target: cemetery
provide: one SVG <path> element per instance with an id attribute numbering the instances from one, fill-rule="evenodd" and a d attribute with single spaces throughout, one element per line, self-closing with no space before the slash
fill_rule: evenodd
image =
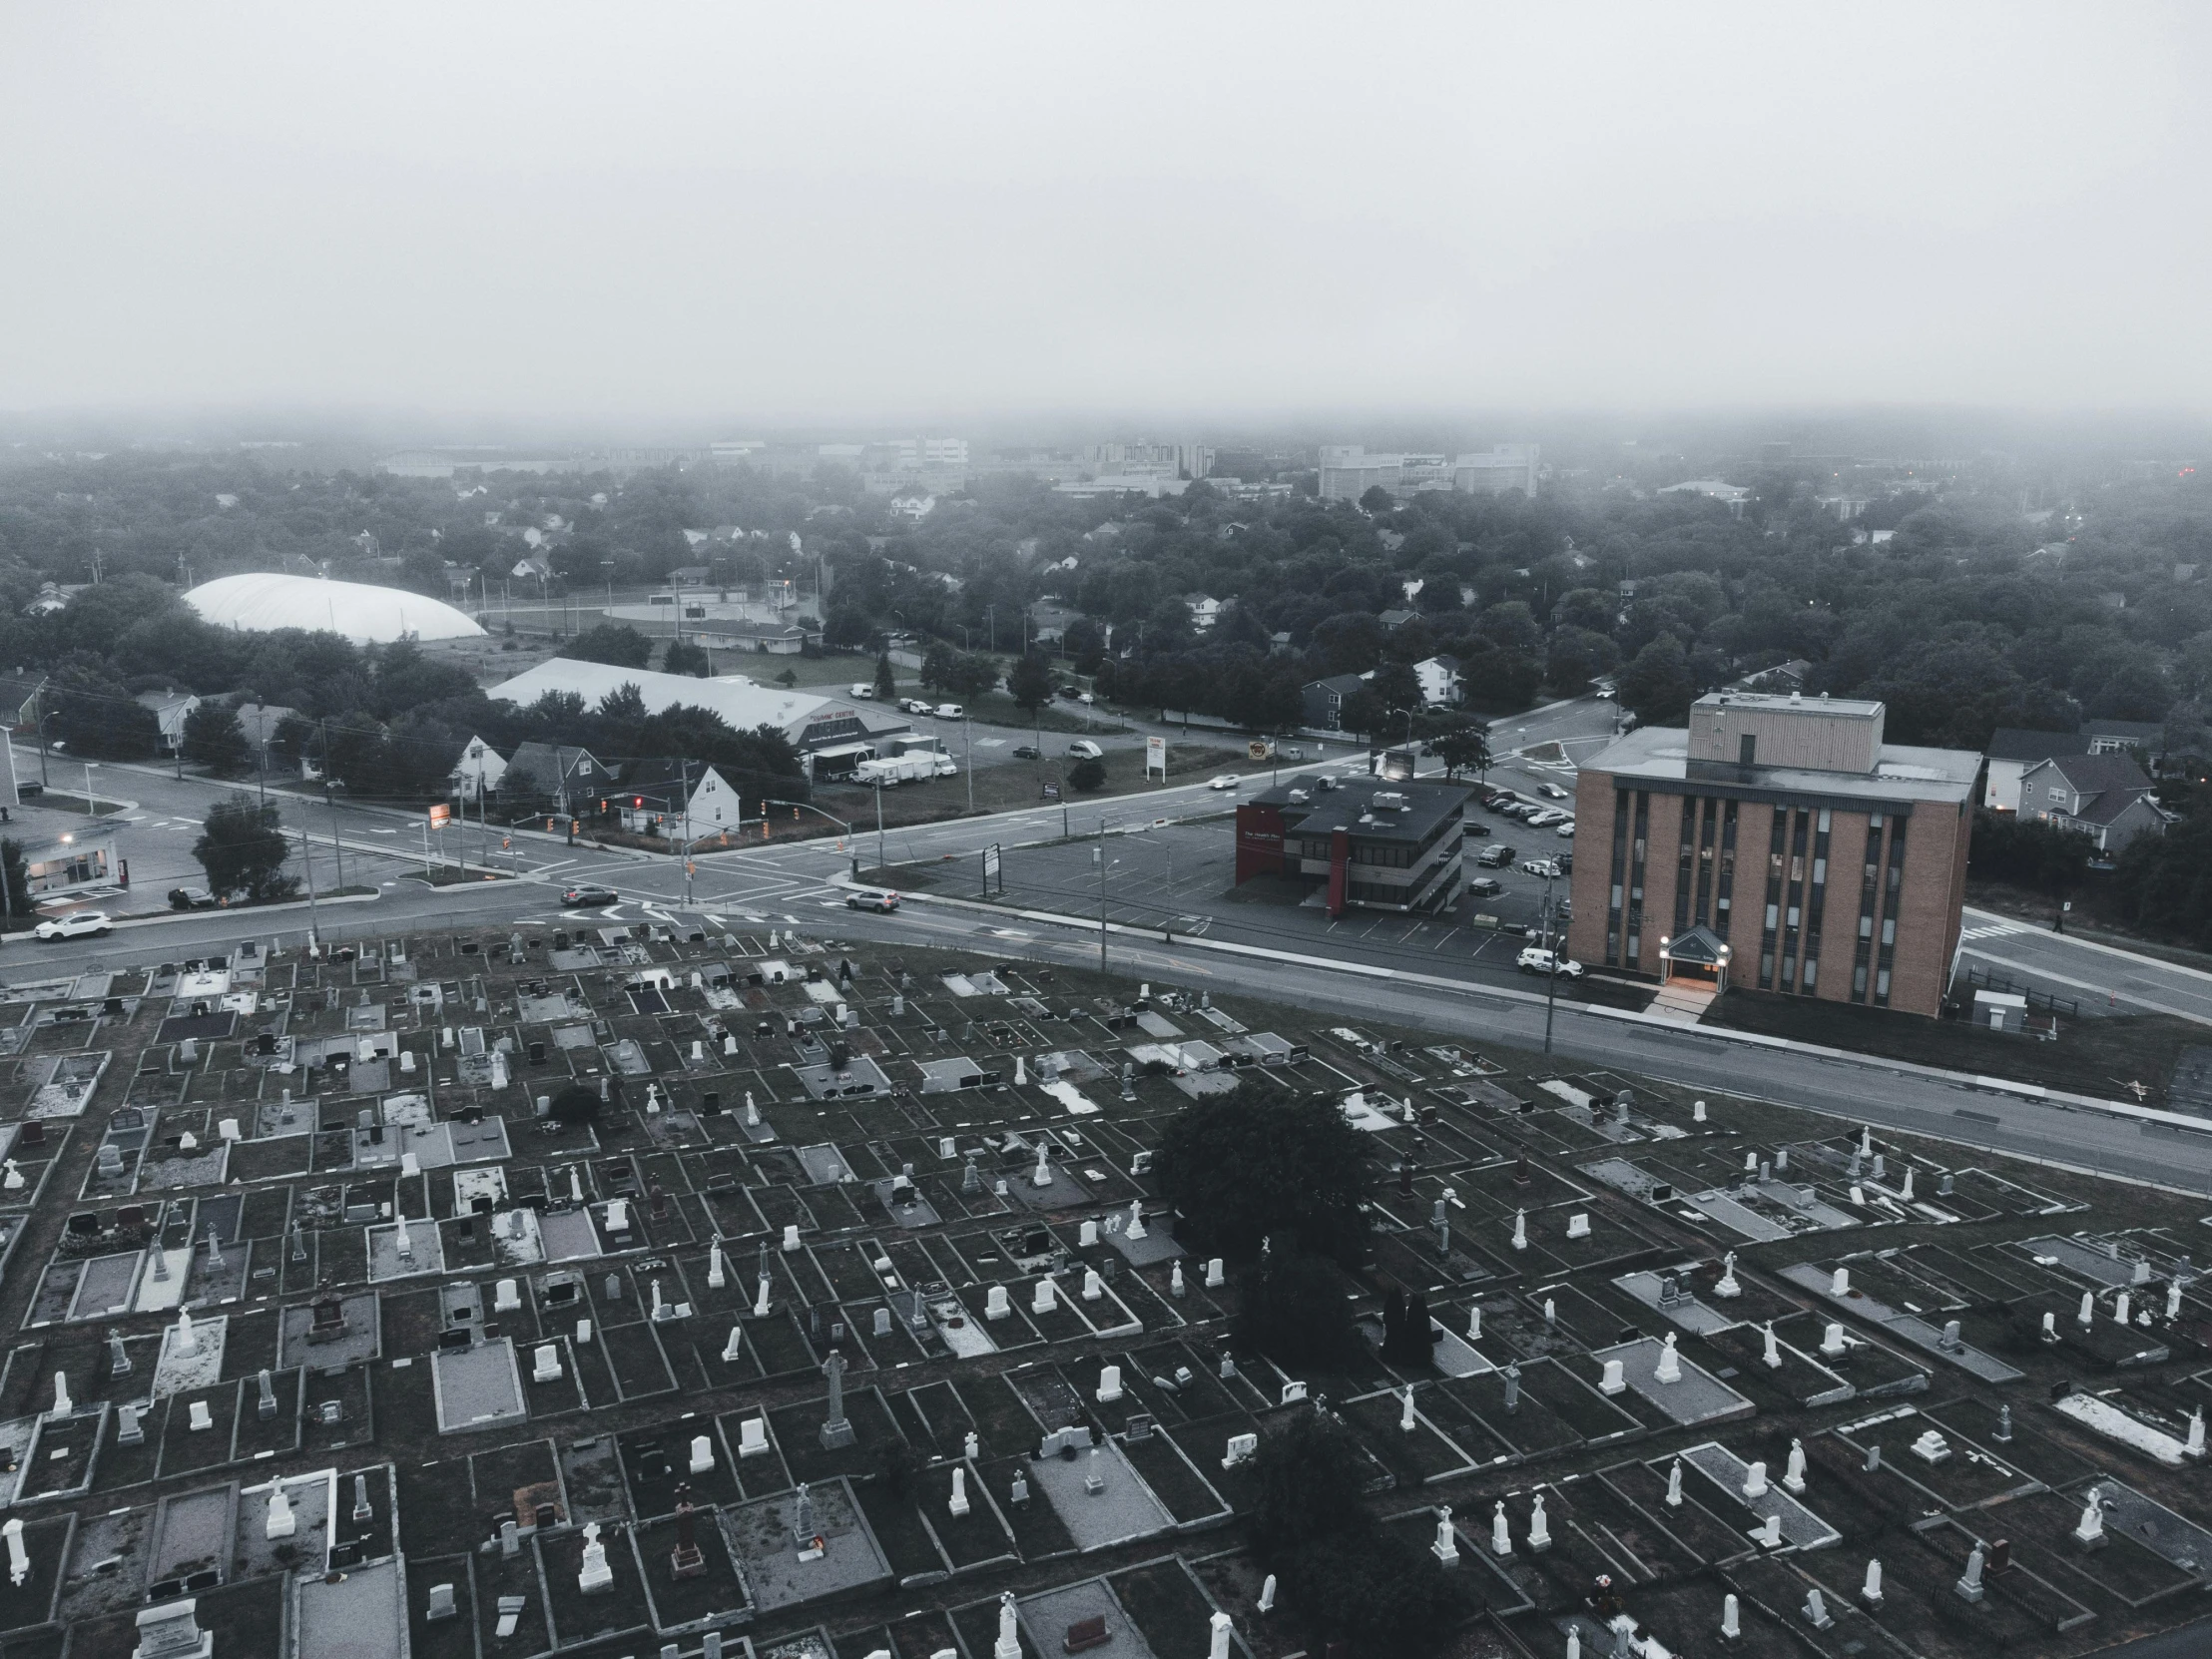
<path id="1" fill-rule="evenodd" d="M 3 1659 L 1366 1659 L 1370 1656 L 2069 1656 L 2188 1623 L 2212 1588 L 2212 1306 L 2201 1204 L 2175 1194 L 1489 1045 L 1474 1022 L 1455 1042 L 1323 1022 L 1290 1007 L 975 952 L 850 945 L 799 932 L 688 933 L 662 925 L 378 939 L 333 951 L 256 940 L 222 959 L 113 965 L 12 1001 L 0 1059 L 0 1520 Z"/>

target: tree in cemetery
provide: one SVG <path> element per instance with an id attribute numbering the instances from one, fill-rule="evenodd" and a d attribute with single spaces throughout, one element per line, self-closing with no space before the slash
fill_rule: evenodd
<path id="1" fill-rule="evenodd" d="M 253 759 L 247 735 L 235 709 L 226 703 L 203 702 L 187 715 L 181 737 L 184 760 L 205 767 L 220 777 L 238 777 L 250 769 Z"/>
<path id="2" fill-rule="evenodd" d="M 1238 1341 L 1284 1368 L 1305 1371 L 1351 1371 L 1364 1365 L 1372 1352 L 1352 1316 L 1347 1280 L 1330 1260 L 1301 1250 L 1294 1235 L 1281 1233 L 1254 1269 L 1242 1278 L 1236 1326 Z"/>
<path id="3" fill-rule="evenodd" d="M 1269 1236 L 1287 1230 L 1303 1247 L 1348 1264 L 1358 1261 L 1370 1228 L 1363 1206 L 1369 1180 L 1367 1138 L 1347 1124 L 1333 1102 L 1298 1098 L 1270 1082 L 1249 1077 L 1230 1092 L 1205 1097 L 1172 1120 L 1157 1151 L 1154 1169 L 1165 1195 L 1184 1218 L 1185 1240 L 1204 1252 L 1250 1260 Z"/>
<path id="4" fill-rule="evenodd" d="M 280 810 L 275 805 L 258 806 L 242 791 L 217 804 L 205 818 L 203 833 L 192 850 L 205 870 L 209 889 L 220 898 L 242 893 L 256 903 L 294 895 L 300 882 L 282 872 L 290 848 L 280 827 Z"/>
<path id="5" fill-rule="evenodd" d="M 1426 1367 L 1431 1363 L 1434 1332 L 1424 1294 L 1417 1292 L 1405 1297 L 1393 1286 L 1386 1295 L 1383 1310 L 1384 1334 L 1381 1352 L 1382 1359 L 1389 1364 L 1410 1368 Z"/>
<path id="6" fill-rule="evenodd" d="M 574 1127 L 589 1125 L 597 1121 L 603 1104 L 597 1090 L 581 1083 L 573 1083 L 555 1092 L 548 1105 L 548 1115 L 565 1126 Z"/>
<path id="7" fill-rule="evenodd" d="M 1475 1607 L 1465 1581 L 1446 1570 L 1417 1542 L 1381 1528 L 1365 1497 L 1380 1471 L 1344 1422 L 1320 1409 L 1306 1409 L 1264 1434 L 1257 1459 L 1258 1493 L 1251 1516 L 1251 1537 L 1261 1568 L 1279 1575 L 1286 1605 L 1325 1636 L 1346 1640 L 1358 1659 L 1423 1655 L 1435 1651 Z"/>

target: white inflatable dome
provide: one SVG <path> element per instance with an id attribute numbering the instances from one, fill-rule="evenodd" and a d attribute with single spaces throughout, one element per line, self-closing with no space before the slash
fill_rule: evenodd
<path id="1" fill-rule="evenodd" d="M 460 610 L 420 594 L 378 586 L 276 573 L 249 573 L 218 578 L 192 589 L 183 598 L 202 618 L 216 625 L 247 631 L 271 631 L 287 628 L 334 632 L 358 644 L 387 643 L 407 637 L 432 640 L 482 636 L 486 631 Z"/>

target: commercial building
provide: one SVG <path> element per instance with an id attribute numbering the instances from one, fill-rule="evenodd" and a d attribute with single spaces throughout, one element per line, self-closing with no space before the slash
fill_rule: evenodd
<path id="1" fill-rule="evenodd" d="M 1599 753 L 1580 771 L 1570 951 L 1587 964 L 1656 979 L 1685 977 L 1934 1015 L 1939 1010 L 1957 946 L 1978 754 L 1887 744 L 1882 703 L 1718 692 L 1694 704 L 1688 729 L 1644 727 Z"/>
<path id="2" fill-rule="evenodd" d="M 1537 491 L 1541 450 L 1534 444 L 1501 444 L 1488 451 L 1449 457 L 1442 454 L 1371 453 L 1356 445 L 1325 445 L 1319 450 L 1319 492 L 1322 499 L 1358 502 L 1370 488 L 1380 487 L 1401 499 L 1425 491 L 1451 490 L 1462 493 L 1499 494 L 1518 489 L 1533 498 Z"/>
<path id="3" fill-rule="evenodd" d="M 1406 780 L 1382 787 L 1331 787 L 1331 779 L 1304 775 L 1239 805 L 1236 817 L 1236 882 L 1264 874 L 1314 877 L 1327 881 L 1327 910 L 1333 918 L 1351 906 L 1407 912 L 1440 910 L 1456 900 L 1460 885 L 1467 786 Z"/>

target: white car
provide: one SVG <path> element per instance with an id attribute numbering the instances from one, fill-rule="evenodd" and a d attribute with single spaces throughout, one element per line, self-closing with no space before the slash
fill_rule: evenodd
<path id="1" fill-rule="evenodd" d="M 36 936 L 43 941 L 109 933 L 114 923 L 105 913 L 97 911 L 80 911 L 48 919 L 39 923 L 35 929 Z"/>
<path id="2" fill-rule="evenodd" d="M 1523 948 L 1518 954 L 1517 965 L 1520 971 L 1577 979 L 1583 976 L 1585 970 L 1580 963 L 1571 959 L 1555 956 L 1552 950 L 1538 946 Z"/>
<path id="3" fill-rule="evenodd" d="M 1207 786 L 1211 791 L 1234 791 L 1240 789 L 1242 784 L 1241 776 L 1236 774 L 1223 774 L 1210 779 Z"/>
<path id="4" fill-rule="evenodd" d="M 1529 859 L 1521 862 L 1518 866 L 1520 871 L 1537 877 L 1558 878 L 1562 872 L 1558 863 L 1548 859 Z"/>
<path id="5" fill-rule="evenodd" d="M 1574 821 L 1570 820 L 1558 826 L 1554 832 L 1558 837 L 1570 839 L 1574 836 L 1576 830 L 1576 825 Z"/>
<path id="6" fill-rule="evenodd" d="M 1524 821 L 1533 828 L 1548 828 L 1567 821 L 1567 815 L 1555 809 L 1542 809 L 1525 815 Z"/>

